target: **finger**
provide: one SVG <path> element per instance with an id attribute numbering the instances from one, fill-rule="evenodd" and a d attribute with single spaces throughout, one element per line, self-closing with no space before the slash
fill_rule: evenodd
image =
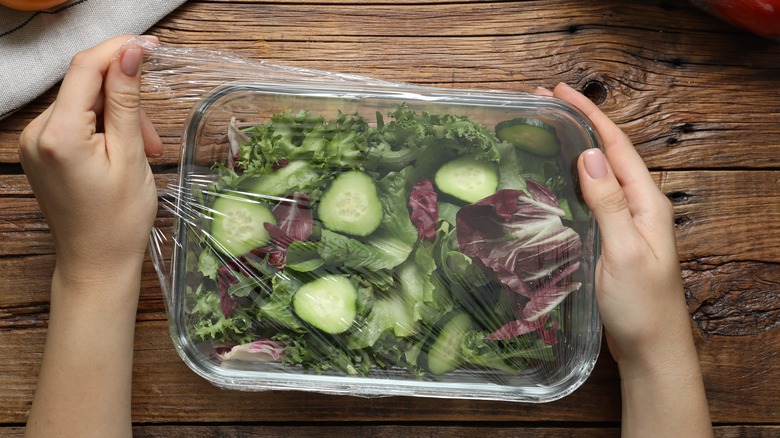
<path id="1" fill-rule="evenodd" d="M 645 201 L 650 197 L 654 197 L 660 193 L 655 183 L 641 158 L 626 135 L 589 99 L 566 84 L 560 83 L 554 90 L 555 96 L 567 101 L 581 110 L 592 122 L 603 142 L 606 155 L 617 179 L 625 192 L 632 213 L 637 214 L 647 209 Z"/>
<path id="2" fill-rule="evenodd" d="M 132 36 L 125 35 L 108 40 L 97 46 L 78 53 L 73 57 L 69 69 L 62 82 L 52 115 L 52 119 L 67 126 L 74 126 L 74 123 L 83 123 L 86 117 L 91 118 L 95 116 L 90 114 L 95 106 L 101 91 L 104 77 L 112 58 L 121 45 Z"/>
<path id="3" fill-rule="evenodd" d="M 635 226 L 624 191 L 615 176 L 610 165 L 602 151 L 596 148 L 586 150 L 580 156 L 577 162 L 581 189 L 584 199 L 596 218 L 602 238 L 602 251 L 606 256 L 620 254 L 620 247 L 633 244 L 639 241 L 639 234 Z"/>
<path id="4" fill-rule="evenodd" d="M 54 105 L 49 105 L 45 110 L 24 128 L 19 138 L 18 152 L 20 163 L 24 166 L 27 161 L 38 158 L 38 144 L 42 131 L 48 122 Z"/>
<path id="5" fill-rule="evenodd" d="M 545 96 L 554 96 L 554 92 L 542 86 L 538 86 L 533 90 L 533 94 Z"/>
<path id="6" fill-rule="evenodd" d="M 159 135 L 156 130 L 153 124 L 143 110 L 141 110 L 141 129 L 145 153 L 147 157 L 160 157 L 163 153 L 163 145 Z"/>
<path id="7" fill-rule="evenodd" d="M 144 141 L 141 125 L 140 94 L 140 74 L 143 57 L 143 48 L 137 45 L 131 44 L 122 48 L 118 56 L 111 63 L 106 74 L 104 85 L 104 99 L 103 116 L 106 139 L 106 146 L 110 161 L 117 155 L 120 159 L 131 158 L 139 158 L 144 149 Z"/>

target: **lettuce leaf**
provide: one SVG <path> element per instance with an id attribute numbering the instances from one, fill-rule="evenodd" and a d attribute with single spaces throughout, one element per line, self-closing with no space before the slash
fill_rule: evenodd
<path id="1" fill-rule="evenodd" d="M 356 113 L 349 115 L 340 112 L 337 117 L 327 122 L 320 116 L 314 116 L 310 112 L 303 110 L 295 114 L 290 111 L 285 111 L 275 114 L 268 123 L 260 124 L 245 131 L 250 140 L 241 146 L 237 162 L 238 166 L 250 174 L 259 175 L 270 173 L 278 163 L 285 161 L 301 160 L 317 165 L 336 167 L 357 167 L 364 159 L 368 146 L 367 138 L 368 124 L 365 119 Z"/>
<path id="2" fill-rule="evenodd" d="M 292 308 L 292 298 L 294 294 L 300 287 L 304 283 L 294 278 L 281 272 L 272 278 L 273 291 L 268 301 L 260 307 L 260 315 L 271 320 L 277 325 L 291 330 L 297 332 L 304 332 L 305 328 L 294 314 Z"/>
<path id="3" fill-rule="evenodd" d="M 218 293 L 207 289 L 201 284 L 195 290 L 187 285 L 187 298 L 193 303 L 186 313 L 195 320 L 191 331 L 196 337 L 202 340 L 220 343 L 245 343 L 252 339 L 249 330 L 251 326 L 251 320 L 242 313 L 238 313 L 229 317 L 225 316 L 221 306 L 221 301 Z"/>
<path id="4" fill-rule="evenodd" d="M 494 368 L 516 374 L 526 368 L 529 360 L 542 360 L 549 361 L 555 359 L 552 346 L 538 337 L 521 336 L 512 338 L 506 341 L 497 340 L 488 336 L 487 332 L 478 330 L 467 331 L 461 346 L 463 356 L 468 363 L 482 367 Z"/>
<path id="5" fill-rule="evenodd" d="M 391 172 L 379 182 L 378 189 L 384 212 L 383 220 L 378 229 L 362 241 L 326 229 L 322 230 L 319 248 L 320 257 L 328 264 L 367 271 L 392 269 L 404 262 L 410 255 L 417 241 L 418 233 L 411 220 L 407 205 L 408 199 L 407 180 L 411 169 L 406 169 L 400 172 Z"/>
<path id="6" fill-rule="evenodd" d="M 391 269 L 402 263 L 408 256 L 411 249 L 404 245 L 397 245 L 398 241 L 391 236 L 384 238 L 374 238 L 371 245 L 358 240 L 323 228 L 318 249 L 320 256 L 327 264 L 360 270 L 376 271 L 386 269 Z"/>

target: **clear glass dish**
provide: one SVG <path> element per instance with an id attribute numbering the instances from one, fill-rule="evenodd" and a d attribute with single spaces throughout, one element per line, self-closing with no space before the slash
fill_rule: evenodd
<path id="1" fill-rule="evenodd" d="M 414 396 L 546 403 L 565 396 L 581 385 L 592 371 L 600 348 L 601 330 L 592 283 L 599 239 L 595 221 L 578 195 L 575 160 L 583 150 L 601 145 L 586 116 L 562 100 L 527 94 L 436 89 L 435 88 L 289 83 L 229 83 L 214 89 L 193 108 L 185 128 L 178 184 L 168 208 L 176 215 L 172 235 L 159 240 L 169 245 L 172 256 L 164 285 L 172 338 L 181 357 L 192 370 L 218 387 L 250 391 L 295 390 L 366 396 Z M 555 252 L 554 262 L 533 253 L 547 251 L 548 246 L 535 244 L 526 256 L 540 267 L 498 275 L 489 265 L 496 248 L 478 243 L 492 220 L 463 209 L 481 201 L 460 199 L 463 181 L 484 178 L 479 169 L 437 177 L 443 164 L 466 154 L 487 163 L 497 179 L 495 190 L 523 190 L 531 200 L 529 175 L 555 195 L 562 217 L 546 218 L 556 231 L 568 229 L 571 250 Z M 372 180 L 382 211 L 380 225 L 335 226 L 319 219 L 326 211 L 319 203 L 340 175 L 355 169 Z M 294 225 L 304 223 L 306 245 L 278 238 L 256 240 L 256 250 L 241 257 L 248 247 L 233 234 L 244 222 L 214 221 L 227 207 L 216 200 L 231 199 L 257 206 L 248 217 L 268 217 L 292 236 Z M 343 303 L 309 311 L 290 302 L 303 285 L 334 275 L 350 281 L 345 317 Z M 531 299 L 518 294 L 518 288 L 551 293 L 575 282 L 580 286 L 549 312 L 531 312 L 538 326 L 504 341 L 484 340 L 504 327 L 527 327 Z M 438 217 L 433 225 L 419 218 L 433 207 L 421 208 L 416 220 L 408 200 L 421 179 L 433 182 L 422 193 L 435 194 Z M 399 209 L 388 199 L 403 195 L 407 214 L 419 237 L 413 243 L 389 223 Z M 499 228 L 510 243 L 503 248 L 523 247 L 535 237 L 518 237 L 528 220 L 512 219 Z M 331 255 L 324 236 L 363 245 L 364 257 Z M 389 239 L 394 250 L 404 247 L 394 261 L 373 263 L 373 251 L 382 249 Z M 293 162 L 306 169 L 308 178 L 274 180 L 270 173 L 293 168 Z M 307 151 L 285 159 L 273 145 L 283 137 Z M 345 137 L 344 125 L 358 130 L 358 138 L 342 142 L 347 152 L 319 153 Z M 499 124 L 525 126 L 510 139 L 517 144 L 498 139 L 493 128 Z M 392 116 L 413 115 L 427 131 L 413 134 Z M 474 129 L 494 139 L 489 148 L 475 143 Z M 454 315 L 466 313 L 468 325 L 451 324 Z M 526 137 L 544 144 L 529 154 Z M 348 328 L 321 329 L 336 318 Z M 295 187 L 296 197 L 280 192 L 280 184 Z M 278 290 L 290 299 L 270 304 Z M 255 166 L 249 156 L 268 160 Z M 360 179 L 346 181 L 345 185 L 361 186 Z M 388 184 L 391 173 L 402 185 Z M 516 277 L 524 286 L 507 286 Z M 269 124 L 276 114 L 272 128 L 252 128 Z M 307 361 L 295 357 L 313 352 Z M 262 232 L 249 228 L 255 239 Z M 466 235 L 467 222 L 475 235 Z M 305 110 L 309 117 L 294 117 Z"/>

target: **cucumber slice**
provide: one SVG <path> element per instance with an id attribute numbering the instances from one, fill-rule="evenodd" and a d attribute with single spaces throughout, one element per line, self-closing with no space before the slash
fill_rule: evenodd
<path id="1" fill-rule="evenodd" d="M 466 155 L 446 163 L 439 168 L 435 175 L 435 183 L 438 189 L 442 192 L 469 203 L 473 203 L 496 193 L 498 185 L 498 172 L 494 163 L 475 160 L 474 156 Z"/>
<path id="2" fill-rule="evenodd" d="M 307 191 L 316 186 L 321 176 L 319 172 L 311 165 L 306 161 L 296 160 L 290 162 L 285 166 L 267 175 L 261 176 L 253 176 L 246 179 L 240 183 L 239 188 L 254 193 L 270 196 L 284 196 L 292 193 L 296 191 Z"/>
<path id="3" fill-rule="evenodd" d="M 214 247 L 223 254 L 232 257 L 239 257 L 254 249 L 266 245 L 270 240 L 270 236 L 263 223 L 276 224 L 276 219 L 268 206 L 257 200 L 229 195 L 223 195 L 216 199 L 211 206 L 212 214 L 212 221 L 210 232 L 214 242 Z"/>
<path id="4" fill-rule="evenodd" d="M 318 210 L 319 217 L 325 227 L 331 230 L 357 236 L 367 236 L 376 230 L 382 222 L 383 216 L 383 208 L 377 193 L 377 189 L 373 179 L 363 172 L 353 170 L 341 174 L 335 178 L 320 200 Z"/>
<path id="5" fill-rule="evenodd" d="M 558 155 L 560 151 L 560 143 L 556 135 L 555 128 L 535 119 L 520 118 L 516 118 L 499 123 L 495 129 L 496 135 L 500 140 L 508 142 L 525 151 L 538 156 L 547 157 L 554 157 Z"/>
<path id="6" fill-rule="evenodd" d="M 391 323 L 395 336 L 400 337 L 407 337 L 416 333 L 418 329 L 418 325 L 414 318 L 414 314 L 412 306 L 407 303 L 402 297 L 395 295 L 375 302 L 375 305 L 382 303 L 380 307 Z"/>
<path id="7" fill-rule="evenodd" d="M 426 343 L 417 358 L 417 365 L 435 375 L 441 375 L 454 370 L 460 366 L 464 360 L 462 353 L 461 346 L 466 334 L 472 327 L 472 321 L 466 313 L 455 311 L 443 317 L 434 329 L 431 336 Z"/>
<path id="8" fill-rule="evenodd" d="M 357 290 L 350 280 L 340 275 L 327 275 L 301 286 L 294 295 L 292 301 L 293 310 L 300 319 L 319 330 L 329 334 L 341 334 L 352 326 L 356 317 L 357 295 Z"/>

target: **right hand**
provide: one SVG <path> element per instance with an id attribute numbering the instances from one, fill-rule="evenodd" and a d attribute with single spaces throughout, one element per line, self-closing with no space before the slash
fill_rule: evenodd
<path id="1" fill-rule="evenodd" d="M 678 360 L 695 352 L 677 253 L 671 203 L 660 191 L 627 136 L 589 99 L 565 84 L 560 84 L 551 92 L 539 92 L 563 99 L 577 107 L 591 120 L 603 142 L 604 153 L 598 149 L 590 149 L 582 153 L 578 161 L 578 169 L 583 197 L 596 218 L 601 234 L 601 255 L 596 268 L 596 291 L 599 311 L 605 328 L 607 343 L 614 358 L 621 367 L 621 373 L 630 370 L 642 373 L 667 372 L 688 361 Z"/>

